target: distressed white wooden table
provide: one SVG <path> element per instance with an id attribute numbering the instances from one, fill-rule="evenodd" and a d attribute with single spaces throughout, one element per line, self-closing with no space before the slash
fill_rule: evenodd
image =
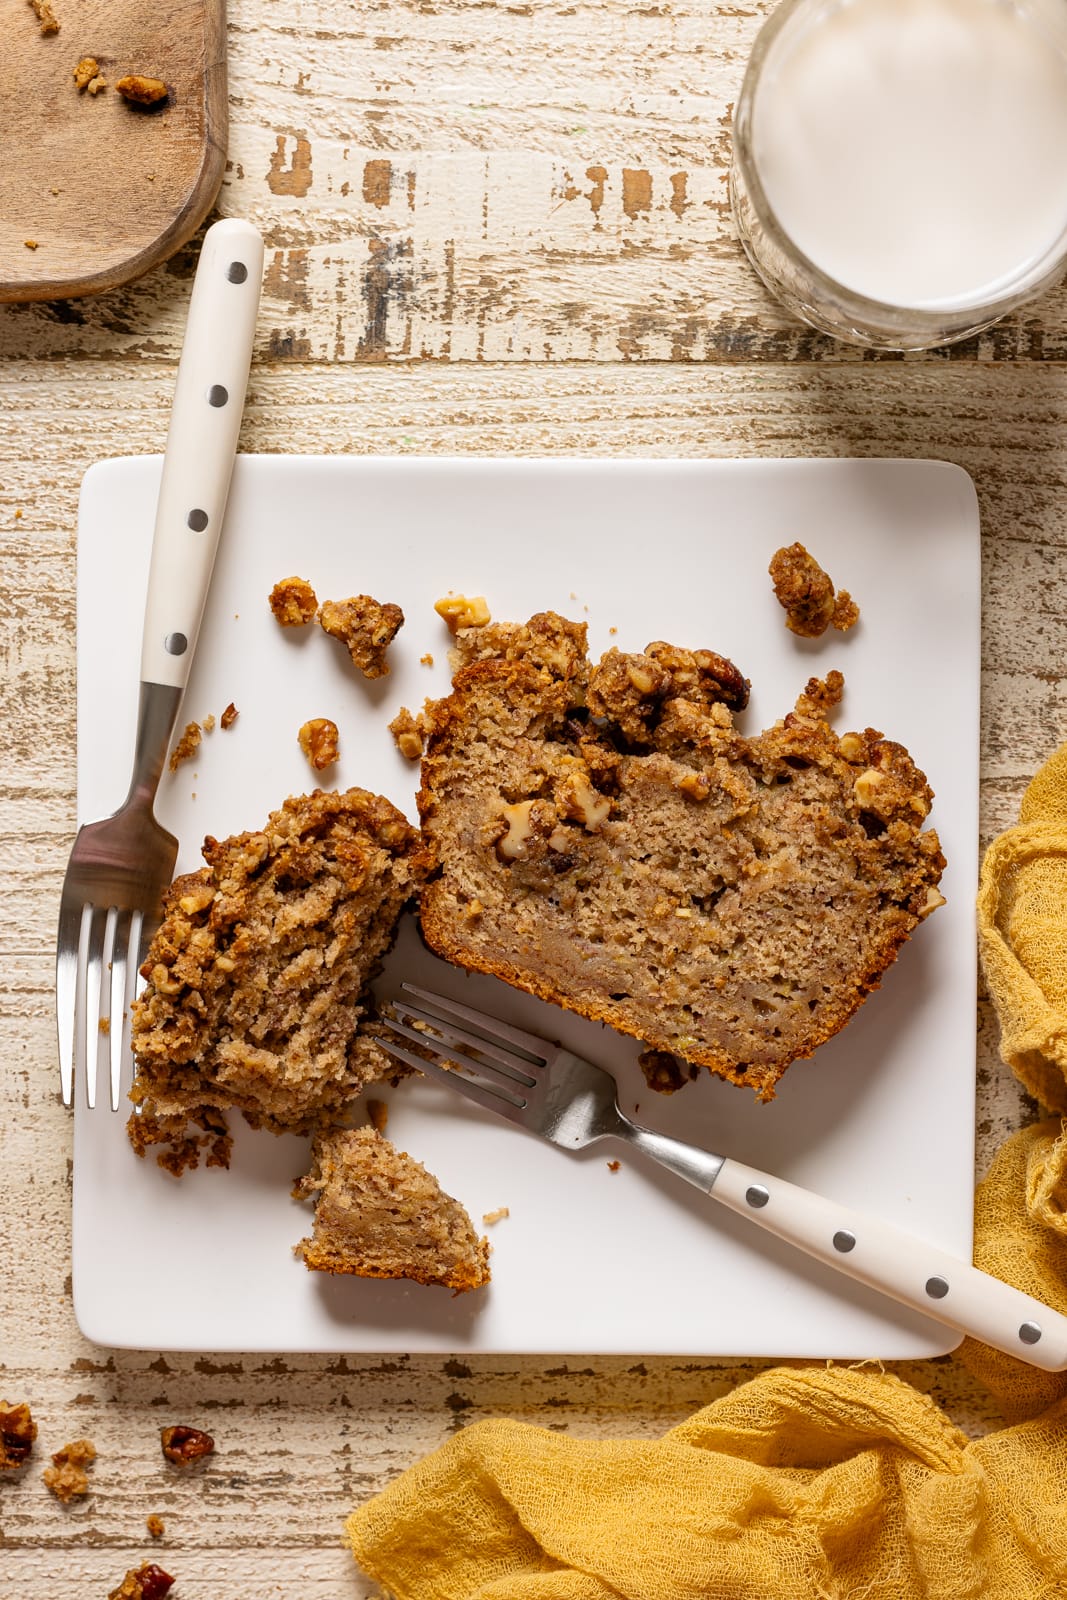
<path id="1" fill-rule="evenodd" d="M 985 532 L 982 841 L 1014 819 L 1025 780 L 1067 732 L 1067 293 L 1060 291 L 969 345 L 924 357 L 865 359 L 789 322 L 768 300 L 742 260 L 725 203 L 730 110 L 765 3 L 719 9 L 701 0 L 376 1 L 230 0 L 230 157 L 219 210 L 253 218 L 268 238 L 268 270 L 242 448 L 258 451 L 658 455 L 873 455 L 942 457 L 965 466 L 977 483 Z M 151 1554 L 178 1577 L 181 1600 L 371 1594 L 340 1544 L 341 1521 L 350 1506 L 475 1417 L 510 1414 L 587 1436 L 654 1435 L 757 1369 L 709 1362 L 174 1357 L 90 1348 L 73 1324 L 69 1286 L 70 1122 L 57 1097 L 51 989 L 55 909 L 74 822 L 74 535 L 79 479 L 95 458 L 162 449 L 195 248 L 137 284 L 94 301 L 0 308 L 0 716 L 0 868 L 5 910 L 0 929 L 0 1397 L 31 1402 L 49 1448 L 84 1433 L 100 1450 L 89 1500 L 64 1512 L 31 1473 L 0 1487 L 0 1600 L 105 1594 L 127 1568 Z M 1035 1114 L 997 1058 L 995 1021 L 979 999 L 979 1169 L 1006 1132 Z M 974 1432 L 996 1423 L 991 1404 L 952 1357 L 899 1369 Z M 184 1479 L 163 1467 L 157 1428 L 168 1420 L 199 1424 L 216 1433 L 220 1449 L 207 1473 Z M 152 1510 L 165 1516 L 166 1538 L 152 1549 L 143 1521 Z"/>

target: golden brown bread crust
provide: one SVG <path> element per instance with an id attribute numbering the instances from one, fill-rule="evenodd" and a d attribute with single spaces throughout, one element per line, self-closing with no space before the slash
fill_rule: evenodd
<path id="1" fill-rule="evenodd" d="M 393 939 L 400 911 L 414 894 L 429 864 L 418 832 L 388 800 L 360 789 L 290 798 L 260 830 L 204 844 L 205 867 L 176 879 L 165 898 L 163 919 L 142 969 L 148 986 L 134 1007 L 132 1037 L 138 1071 L 130 1097 L 171 1128 L 205 1116 L 205 1108 L 238 1108 L 253 1125 L 300 1131 L 343 1106 L 371 1079 L 389 1074 L 393 1068 L 366 1032 L 366 986 Z"/>
<path id="2" fill-rule="evenodd" d="M 844 687 L 839 673 L 811 680 L 792 714 L 751 739 L 738 733 L 729 710 L 745 681 L 733 672 L 701 673 L 698 658 L 658 646 L 630 657 L 612 651 L 599 668 L 568 656 L 559 673 L 511 640 L 506 657 L 482 656 L 458 671 L 451 696 L 427 709 L 428 740 L 418 804 L 435 868 L 420 897 L 421 928 L 432 949 L 460 966 L 485 972 L 751 1088 L 767 1100 L 789 1062 L 809 1055 L 848 1021 L 923 917 L 941 901 L 936 889 L 944 862 L 935 832 L 923 830 L 932 792 L 906 751 L 874 730 L 837 737 L 826 718 Z M 653 648 L 676 663 L 674 684 L 665 692 Z M 613 693 L 624 677 L 634 696 Z"/>

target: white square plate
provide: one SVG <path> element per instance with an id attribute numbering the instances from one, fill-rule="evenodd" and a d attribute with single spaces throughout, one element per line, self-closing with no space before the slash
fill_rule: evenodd
<path id="1" fill-rule="evenodd" d="M 306 718 L 329 715 L 339 724 L 343 755 L 331 780 L 382 791 L 413 817 L 417 770 L 398 756 L 385 726 L 398 708 L 447 691 L 447 633 L 432 605 L 447 590 L 487 595 L 494 617 L 520 620 L 546 607 L 588 622 L 592 649 L 639 649 L 654 638 L 724 652 L 753 680 L 749 730 L 786 714 L 810 673 L 841 667 L 848 683 L 838 727 L 873 726 L 908 746 L 936 789 L 934 817 L 947 859 L 946 906 L 924 925 L 856 1019 L 810 1061 L 793 1065 L 772 1105 L 707 1075 L 669 1099 L 645 1087 L 633 1042 L 433 960 L 407 925 L 386 971 L 443 988 L 591 1055 L 618 1073 L 624 1105 L 649 1123 L 881 1215 L 962 1256 L 971 1251 L 979 663 L 979 521 L 973 485 L 962 470 L 941 462 L 241 458 L 237 463 L 222 543 L 182 721 L 238 706 L 236 726 L 207 735 L 198 755 L 162 781 L 158 815 L 181 840 L 179 871 L 198 866 L 201 840 L 259 826 L 286 796 L 314 786 L 295 737 Z M 952 1349 L 956 1336 L 792 1251 L 626 1151 L 600 1145 L 572 1158 L 420 1080 L 392 1091 L 388 1135 L 428 1166 L 475 1217 L 507 1205 L 511 1215 L 491 1229 L 493 1284 L 474 1295 L 309 1273 L 291 1252 L 311 1218 L 288 1194 L 306 1162 L 307 1141 L 238 1129 L 231 1170 L 198 1170 L 178 1182 L 128 1149 L 123 1116 L 77 1107 L 74 1176 L 74 1298 L 82 1331 L 102 1345 L 193 1350 L 570 1352 L 912 1358 Z M 144 594 L 160 460 L 140 457 L 95 465 L 82 485 L 78 552 L 79 814 L 85 820 L 110 812 L 122 801 L 130 768 Z M 369 685 L 319 628 L 280 631 L 266 604 L 273 582 L 294 572 L 310 579 L 321 600 L 363 592 L 401 604 L 408 619 L 391 650 L 392 675 Z M 811 643 L 788 634 L 766 571 L 773 550 L 801 539 L 863 610 L 858 628 Z"/>

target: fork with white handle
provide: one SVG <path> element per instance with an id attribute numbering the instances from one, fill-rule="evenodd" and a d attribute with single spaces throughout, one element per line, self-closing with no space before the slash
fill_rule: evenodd
<path id="1" fill-rule="evenodd" d="M 214 224 L 205 235 L 192 292 L 163 465 L 155 523 L 145 616 L 133 771 L 126 800 L 114 815 L 80 828 L 69 861 L 62 890 L 57 943 L 56 996 L 63 1103 L 72 1105 L 75 1076 L 83 1076 L 88 1107 L 95 1108 L 99 1056 L 106 1052 L 110 1062 L 110 1104 L 116 1111 L 128 1042 L 124 1021 L 135 994 L 138 968 L 159 918 L 163 892 L 171 881 L 178 843 L 154 818 L 154 799 L 189 674 L 225 512 L 247 385 L 262 279 L 264 245 L 258 231 L 247 222 L 231 218 Z"/>
<path id="2" fill-rule="evenodd" d="M 606 1070 L 560 1047 L 443 996 L 403 984 L 416 1003 L 394 999 L 380 1043 L 392 1056 L 565 1150 L 577 1150 L 605 1138 L 624 1141 L 734 1211 L 845 1274 L 994 1347 L 1048 1371 L 1067 1370 L 1067 1316 L 895 1226 L 740 1163 L 638 1125 L 619 1110 L 615 1080 Z"/>

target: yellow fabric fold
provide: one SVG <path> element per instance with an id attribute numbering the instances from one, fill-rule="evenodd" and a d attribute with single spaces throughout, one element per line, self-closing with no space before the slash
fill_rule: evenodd
<path id="1" fill-rule="evenodd" d="M 929 1399 L 887 1372 L 829 1367 L 769 1370 L 655 1441 L 581 1441 L 511 1420 L 476 1423 L 407 1473 L 348 1520 L 348 1536 L 357 1562 L 398 1600 L 854 1600 L 866 1595 L 908 1600 L 1041 1600 L 1067 1591 L 1067 1421 L 1062 1403 L 1043 1417 L 970 1444 Z"/>
<path id="2" fill-rule="evenodd" d="M 1001 1027 L 1001 1055 L 1029 1090 L 1048 1110 L 1067 1115 L 1067 748 L 1065 744 L 1043 767 L 1025 792 L 1018 824 L 1002 833 L 987 850 L 982 866 L 977 906 L 979 939 L 983 967 Z"/>

